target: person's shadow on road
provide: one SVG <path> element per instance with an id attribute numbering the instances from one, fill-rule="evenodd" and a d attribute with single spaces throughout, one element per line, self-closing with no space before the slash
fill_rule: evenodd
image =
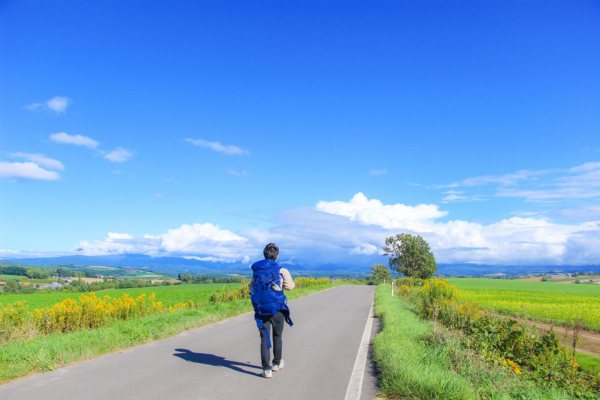
<path id="1" fill-rule="evenodd" d="M 186 349 L 174 349 L 178 352 L 173 355 L 184 360 L 191 362 L 219 367 L 226 367 L 241 373 L 249 374 L 255 376 L 260 376 L 260 373 L 256 373 L 240 368 L 240 366 L 260 369 L 262 374 L 262 367 L 240 362 L 228 360 L 224 357 L 217 356 L 213 354 L 201 353 L 196 353 Z"/>

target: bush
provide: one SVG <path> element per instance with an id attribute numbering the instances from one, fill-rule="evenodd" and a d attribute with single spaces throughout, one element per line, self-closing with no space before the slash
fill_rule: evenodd
<path id="1" fill-rule="evenodd" d="M 527 375 L 529 379 L 538 380 L 541 385 L 567 388 L 573 395 L 578 393 L 593 396 L 600 396 L 600 375 L 596 377 L 581 372 L 572 353 L 565 348 L 553 330 L 540 334 L 532 328 L 513 320 L 491 316 L 471 303 L 458 301 L 459 292 L 454 286 L 448 285 L 446 280 L 430 279 L 421 287 L 409 287 L 404 285 L 400 292 L 416 305 L 421 316 L 435 321 L 466 334 L 465 342 L 468 347 L 475 350 L 486 360 L 509 367 L 513 373 Z"/>
<path id="2" fill-rule="evenodd" d="M 249 299 L 250 297 L 250 293 L 247 282 L 243 281 L 241 286 L 237 289 L 224 289 L 218 290 L 212 293 L 209 299 L 210 304 L 224 303 L 236 300 Z"/>
<path id="3" fill-rule="evenodd" d="M 27 269 L 23 267 L 17 266 L 0 266 L 0 274 L 7 275 L 18 275 L 22 276 L 26 274 Z"/>
<path id="4" fill-rule="evenodd" d="M 155 294 L 153 293 L 149 296 L 142 294 L 135 299 L 124 293 L 121 298 L 112 298 L 108 296 L 98 297 L 92 292 L 88 294 L 82 294 L 78 301 L 68 298 L 50 307 L 29 311 L 25 301 L 3 307 L 0 303 L 0 343 L 8 342 L 25 335 L 35 336 L 40 334 L 57 333 L 64 333 L 83 329 L 96 328 L 116 321 L 139 317 L 166 311 L 172 312 L 178 309 L 188 307 L 195 307 L 192 301 L 185 303 L 181 302 L 165 309 L 163 303 L 155 301 Z"/>
<path id="5" fill-rule="evenodd" d="M 299 277 L 294 279 L 295 284 L 297 289 L 315 286 L 318 286 L 334 282 L 331 279 L 327 278 L 300 277 Z"/>
<path id="6" fill-rule="evenodd" d="M 48 272 L 38 268 L 31 268 L 26 270 L 26 276 L 32 279 L 45 279 L 49 277 L 49 276 Z"/>

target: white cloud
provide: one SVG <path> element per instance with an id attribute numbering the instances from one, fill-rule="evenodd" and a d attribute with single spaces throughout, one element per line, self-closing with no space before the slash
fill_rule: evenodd
<path id="1" fill-rule="evenodd" d="M 96 148 L 100 143 L 88 137 L 80 135 L 70 135 L 64 132 L 60 132 L 62 133 L 58 133 L 50 135 L 50 139 L 56 142 L 60 143 L 71 144 L 80 146 L 84 146 L 92 149 Z"/>
<path id="2" fill-rule="evenodd" d="M 9 179 L 13 178 L 19 179 L 42 180 L 55 180 L 59 179 L 59 175 L 54 171 L 49 171 L 42 168 L 35 163 L 31 162 L 15 162 L 13 163 L 4 161 L 0 161 L 0 179 Z"/>
<path id="3" fill-rule="evenodd" d="M 221 152 L 230 155 L 236 155 L 249 154 L 249 151 L 236 146 L 230 145 L 222 145 L 219 141 L 211 142 L 200 139 L 194 139 L 186 138 L 185 141 L 193 144 L 199 147 L 208 148 L 218 152 Z"/>
<path id="4" fill-rule="evenodd" d="M 568 208 L 564 207 L 558 208 L 549 213 L 550 214 L 565 217 L 569 219 L 588 220 L 600 220 L 600 205 L 594 204 L 586 204 L 576 208 Z"/>
<path id="5" fill-rule="evenodd" d="M 468 198 L 465 196 L 455 194 L 451 194 L 446 196 L 442 199 L 444 202 L 461 200 L 465 200 Z"/>
<path id="6" fill-rule="evenodd" d="M 233 233 L 210 223 L 186 225 L 156 236 L 146 235 L 139 239 L 127 234 L 110 233 L 107 238 L 91 242 L 81 241 L 78 253 L 90 255 L 132 253 L 139 253 L 157 256 L 165 255 L 195 257 L 199 259 L 224 262 L 249 262 L 260 258 L 265 244 L 271 242 L 279 244 L 282 262 L 297 262 L 307 266 L 331 262 L 341 265 L 369 264 L 375 261 L 385 262 L 380 254 L 385 238 L 403 232 L 421 235 L 428 241 L 439 263 L 467 263 L 505 265 L 583 265 L 596 264 L 600 254 L 600 218 L 582 223 L 562 224 L 540 217 L 514 217 L 487 224 L 459 220 L 439 221 L 449 214 L 432 204 L 409 205 L 399 204 L 385 204 L 375 199 L 369 199 L 360 192 L 348 201 L 319 202 L 314 209 L 308 207 L 283 210 L 273 220 L 272 227 L 264 229 L 248 229 Z"/>
<path id="7" fill-rule="evenodd" d="M 49 109 L 54 111 L 60 114 L 61 113 L 65 113 L 67 107 L 70 103 L 70 99 L 63 97 L 56 96 L 46 102 L 46 104 Z"/>
<path id="8" fill-rule="evenodd" d="M 65 97 L 56 96 L 43 103 L 33 103 L 24 107 L 32 111 L 36 111 L 51 110 L 57 114 L 66 113 L 66 110 L 71 101 L 69 98 Z"/>
<path id="9" fill-rule="evenodd" d="M 576 238 L 586 238 L 597 236 L 600 232 L 600 221 L 569 225 L 554 223 L 544 219 L 514 217 L 487 225 L 457 220 L 443 223 L 433 222 L 428 213 L 421 217 L 406 218 L 403 214 L 400 218 L 394 213 L 387 211 L 393 209 L 404 210 L 404 206 L 399 204 L 391 206 L 371 206 L 374 200 L 368 201 L 360 196 L 360 201 L 355 201 L 357 195 L 349 203 L 335 202 L 335 207 L 330 209 L 317 205 L 317 209 L 337 214 L 341 210 L 351 209 L 352 213 L 344 211 L 343 215 L 351 217 L 368 211 L 368 218 L 361 218 L 362 222 L 368 222 L 369 226 L 361 228 L 364 232 L 356 233 L 357 237 L 364 236 L 366 231 L 378 226 L 388 231 L 374 243 L 383 244 L 383 236 L 396 232 L 405 232 L 421 234 L 430 242 L 439 262 L 450 263 L 525 264 L 539 263 L 550 264 L 565 264 L 581 262 L 581 257 L 574 257 L 568 251 L 568 244 L 573 242 Z M 586 263 L 595 263 L 594 258 L 587 258 Z M 584 240 L 579 239 L 578 243 L 584 243 Z M 353 254 L 359 254 L 358 249 Z"/>
<path id="10" fill-rule="evenodd" d="M 118 233 L 114 232 L 114 233 L 109 232 L 108 235 L 108 240 L 115 239 L 133 239 L 133 236 L 130 235 L 125 233 Z"/>
<path id="11" fill-rule="evenodd" d="M 529 201 L 544 202 L 555 202 L 567 199 L 587 199 L 600 197 L 600 162 L 587 162 L 587 163 L 567 169 L 525 170 L 498 176 L 491 175 L 468 178 L 451 184 L 433 186 L 433 188 L 467 187 L 482 186 L 491 184 L 496 185 L 496 197 L 509 197 L 524 198 Z M 457 193 L 451 193 L 443 200 L 448 201 L 484 200 L 480 197 L 464 194 L 466 200 L 452 195 Z"/>
<path id="12" fill-rule="evenodd" d="M 164 198 L 164 196 L 162 194 L 158 193 L 157 193 L 152 197 L 159 198 Z"/>
<path id="13" fill-rule="evenodd" d="M 388 172 L 386 168 L 378 170 L 374 169 L 372 169 L 368 172 L 372 175 L 382 175 L 387 173 Z"/>
<path id="14" fill-rule="evenodd" d="M 247 239 L 237 235 L 227 230 L 220 229 L 218 225 L 207 223 L 190 225 L 184 224 L 179 228 L 167 230 L 167 233 L 156 236 L 146 235 L 141 238 L 134 238 L 127 234 L 109 233 L 107 238 L 90 243 L 86 241 L 80 242 L 77 250 L 80 254 L 91 255 L 98 255 L 132 253 L 141 253 L 155 256 L 166 255 L 200 257 L 204 260 L 230 262 L 243 261 L 251 249 Z"/>
<path id="15" fill-rule="evenodd" d="M 386 228 L 402 225 L 402 226 L 411 227 L 434 219 L 443 217 L 449 214 L 445 211 L 440 211 L 438 205 L 430 205 L 422 204 L 415 206 L 407 206 L 402 204 L 388 205 L 383 205 L 379 200 L 373 199 L 369 201 L 363 193 L 357 193 L 348 203 L 338 201 L 330 202 L 320 201 L 316 206 L 316 210 L 338 215 L 342 215 L 366 224 L 379 225 Z"/>
<path id="16" fill-rule="evenodd" d="M 450 191 L 443 192 L 447 195 L 441 199 L 443 203 L 454 202 L 477 201 L 481 201 L 488 200 L 480 195 L 468 196 L 464 195 L 465 191 L 448 190 Z"/>
<path id="17" fill-rule="evenodd" d="M 523 181 L 535 179 L 539 176 L 552 173 L 559 170 L 541 170 L 537 171 L 527 170 L 522 170 L 515 173 L 496 176 L 492 175 L 473 177 L 465 179 L 461 181 L 446 185 L 437 185 L 436 188 L 473 186 L 480 186 L 492 183 L 496 183 L 502 185 L 513 185 Z"/>
<path id="18" fill-rule="evenodd" d="M 355 247 L 354 248 L 350 250 L 349 254 L 354 255 L 371 255 L 377 253 L 377 247 L 371 244 L 367 243 L 362 246 L 363 247 L 359 246 Z"/>
<path id="19" fill-rule="evenodd" d="M 33 162 L 39 166 L 44 167 L 49 169 L 60 170 L 65 170 L 64 165 L 60 161 L 53 159 L 47 157 L 42 154 L 38 154 L 24 153 L 19 152 L 15 153 L 11 153 L 11 157 L 22 158 Z"/>
<path id="20" fill-rule="evenodd" d="M 239 172 L 234 170 L 230 168 L 229 167 L 226 171 L 226 173 L 231 174 L 237 176 L 248 176 L 249 174 L 248 172 L 244 171 Z"/>
<path id="21" fill-rule="evenodd" d="M 104 158 L 112 162 L 124 162 L 133 156 L 133 154 L 127 150 L 121 147 L 120 147 L 105 155 L 104 154 Z"/>

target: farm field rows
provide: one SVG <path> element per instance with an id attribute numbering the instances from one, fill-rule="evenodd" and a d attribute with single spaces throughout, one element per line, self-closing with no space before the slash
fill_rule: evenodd
<path id="1" fill-rule="evenodd" d="M 161 301 L 166 306 L 170 306 L 182 302 L 192 301 L 196 303 L 207 301 L 213 291 L 224 287 L 229 288 L 236 288 L 240 286 L 239 282 L 229 284 L 195 284 L 183 285 L 161 286 L 141 288 L 114 289 L 97 292 L 98 298 L 107 295 L 114 297 L 120 297 L 123 293 L 127 293 L 134 297 L 144 294 L 149 295 L 155 292 L 157 301 Z M 45 294 L 24 294 L 4 295 L 0 296 L 0 304 L 5 305 L 12 304 L 22 300 L 26 301 L 30 310 L 45 307 L 50 307 L 59 302 L 67 298 L 78 299 L 82 293 L 49 293 Z"/>
<path id="2" fill-rule="evenodd" d="M 600 286 L 592 285 L 560 284 L 560 283 L 524 281 L 469 278 L 461 279 L 456 279 L 449 279 L 448 283 L 456 286 L 461 292 L 460 296 L 461 300 L 479 304 L 483 308 L 489 308 L 501 313 L 513 315 L 529 316 L 549 322 L 553 320 L 558 324 L 565 325 L 579 318 L 585 320 L 585 329 L 600 332 Z"/>

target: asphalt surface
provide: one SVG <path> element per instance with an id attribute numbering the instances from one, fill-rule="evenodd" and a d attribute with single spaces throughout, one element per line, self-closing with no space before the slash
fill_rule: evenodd
<path id="1" fill-rule="evenodd" d="M 140 346 L 0 386 L 0 400 L 51 399 L 97 399 L 101 400 L 128 399 L 312 399 L 344 399 L 374 296 L 375 286 L 342 286 L 290 302 L 291 316 L 294 322 L 294 327 L 285 326 L 283 334 L 283 356 L 285 367 L 270 379 L 260 378 L 260 337 L 251 313 L 191 331 L 163 340 Z M 374 366 L 366 365 L 361 399 L 373 399 L 376 393 L 376 380 Z M 374 323 L 371 337 L 376 333 L 378 324 Z"/>

